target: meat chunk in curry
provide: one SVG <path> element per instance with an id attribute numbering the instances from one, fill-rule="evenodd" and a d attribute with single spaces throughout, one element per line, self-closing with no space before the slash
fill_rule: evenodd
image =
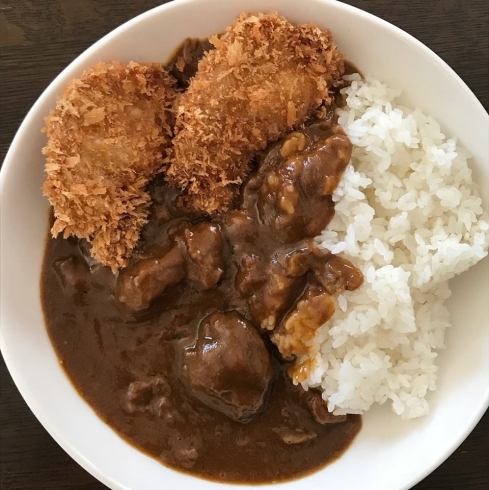
<path id="1" fill-rule="evenodd" d="M 236 312 L 221 313 L 215 312 L 202 320 L 199 326 L 195 342 L 184 349 L 182 363 L 182 377 L 195 397 L 211 408 L 221 411 L 232 419 L 241 422 L 249 422 L 263 406 L 269 384 L 274 374 L 269 353 L 260 335 L 252 324 Z"/>
<path id="2" fill-rule="evenodd" d="M 163 294 L 167 287 L 174 285 L 186 278 L 197 283 L 203 289 L 211 289 L 216 285 L 224 272 L 223 251 L 223 241 L 219 226 L 211 223 L 200 223 L 194 226 L 187 224 L 182 225 L 172 232 L 169 245 L 161 252 L 153 256 L 139 260 L 120 272 L 117 283 L 117 296 L 119 301 L 134 311 L 140 311 L 148 308 L 154 299 Z"/>

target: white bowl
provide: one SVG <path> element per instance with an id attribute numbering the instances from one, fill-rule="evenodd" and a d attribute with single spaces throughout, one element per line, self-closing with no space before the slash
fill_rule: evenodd
<path id="1" fill-rule="evenodd" d="M 203 37 L 222 31 L 242 10 L 261 11 L 275 9 L 295 22 L 312 22 L 331 28 L 342 51 L 366 74 L 371 74 L 405 90 L 405 103 L 420 107 L 434 116 L 449 135 L 454 135 L 473 154 L 472 169 L 485 194 L 483 198 L 487 209 L 489 186 L 489 116 L 465 84 L 440 58 L 419 42 L 402 31 L 371 15 L 336 1 L 322 0 L 283 1 L 279 0 L 184 0 L 167 4 L 141 15 L 112 32 L 81 55 L 59 75 L 37 101 L 23 122 L 6 158 L 1 175 L 1 272 L 1 349 L 9 370 L 22 395 L 36 416 L 54 438 L 75 460 L 96 477 L 113 489 L 149 490 L 162 488 L 203 489 L 217 488 L 217 484 L 191 477 L 168 468 L 141 453 L 125 442 L 100 420 L 78 394 L 61 369 L 45 329 L 40 301 L 39 280 L 47 226 L 48 204 L 41 194 L 44 159 L 40 152 L 46 138 L 41 132 L 44 117 L 55 104 L 56 97 L 69 80 L 97 61 L 117 59 L 124 61 L 166 61 L 180 41 L 189 36 Z M 351 447 L 338 461 L 303 479 L 279 485 L 285 489 L 318 489 L 326 486 L 335 490 L 393 490 L 408 489 L 433 470 L 450 455 L 474 427 L 488 406 L 489 394 L 489 335 L 487 299 L 489 295 L 489 263 L 487 259 L 451 283 L 454 294 L 449 304 L 453 317 L 453 327 L 447 334 L 448 348 L 439 356 L 440 374 L 438 391 L 429 397 L 431 412 L 424 419 L 403 422 L 386 407 L 377 408 L 365 415 L 363 428 Z"/>

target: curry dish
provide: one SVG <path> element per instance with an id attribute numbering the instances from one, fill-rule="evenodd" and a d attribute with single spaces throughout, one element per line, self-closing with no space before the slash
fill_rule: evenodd
<path id="1" fill-rule="evenodd" d="M 151 181 L 148 192 L 152 200 L 148 222 L 126 267 L 115 273 L 91 257 L 91 245 L 82 238 L 48 238 L 42 277 L 42 297 L 48 330 L 61 362 L 74 385 L 102 419 L 129 442 L 173 468 L 212 480 L 245 483 L 267 483 L 296 478 L 316 470 L 341 455 L 361 428 L 360 415 L 334 416 L 318 391 L 303 391 L 300 382 L 309 368 L 299 360 L 309 353 L 316 330 L 335 313 L 334 294 L 358 288 L 363 283 L 363 274 L 348 261 L 318 248 L 313 238 L 325 228 L 334 215 L 333 193 L 350 159 L 352 144 L 336 122 L 333 102 L 309 120 L 263 150 L 251 161 L 250 172 L 229 209 L 211 214 L 187 205 L 186 191 L 170 186 L 162 173 Z M 180 48 L 168 72 L 175 73 L 180 90 L 185 91 L 203 53 L 211 46 L 191 39 Z"/>

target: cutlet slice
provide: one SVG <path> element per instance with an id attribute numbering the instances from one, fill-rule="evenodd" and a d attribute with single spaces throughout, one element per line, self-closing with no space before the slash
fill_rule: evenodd
<path id="1" fill-rule="evenodd" d="M 169 183 L 185 191 L 180 204 L 190 210 L 202 211 L 212 214 L 229 208 L 250 168 L 250 162 L 256 152 L 265 148 L 268 143 L 279 138 L 293 128 L 305 122 L 322 103 L 330 101 L 329 90 L 339 82 L 344 71 L 343 59 L 329 31 L 310 24 L 295 25 L 273 12 L 266 14 L 241 14 L 222 36 L 209 39 L 216 49 L 209 51 L 199 63 L 198 70 L 188 89 L 179 99 L 174 140 L 174 156 L 166 174 Z"/>
<path id="2" fill-rule="evenodd" d="M 107 63 L 99 63 L 86 70 L 80 78 L 72 80 L 58 99 L 56 107 L 45 119 L 48 142 L 43 151 L 46 156 L 44 192 L 53 206 L 55 221 L 51 231 L 54 237 L 61 233 L 65 238 L 71 235 L 86 239 L 92 244 L 91 252 L 94 258 L 114 271 L 126 265 L 139 238 L 140 232 L 148 217 L 150 198 L 146 186 L 163 165 L 171 142 L 173 119 L 172 107 L 176 96 L 174 79 L 168 75 L 160 64 L 131 62 L 127 64 L 114 61 Z"/>

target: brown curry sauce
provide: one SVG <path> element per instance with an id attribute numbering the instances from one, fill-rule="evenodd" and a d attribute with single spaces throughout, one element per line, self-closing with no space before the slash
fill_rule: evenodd
<path id="1" fill-rule="evenodd" d="M 270 291 L 267 273 L 274 267 L 290 281 L 290 294 L 273 307 L 274 329 L 277 333 L 307 287 L 320 290 L 326 295 L 345 289 L 356 289 L 362 282 L 361 273 L 348 263 L 330 254 L 319 252 L 310 238 L 325 227 L 334 214 L 331 196 L 315 195 L 314 182 L 319 175 L 308 164 L 320 156 L 329 176 L 339 178 L 350 156 L 343 153 L 345 143 L 331 108 L 325 120 L 311 122 L 303 129 L 270 146 L 259 158 L 256 169 L 243 186 L 236 209 L 214 219 L 186 214 L 173 205 L 178 193 L 159 179 L 151 184 L 153 203 L 150 222 L 144 230 L 140 245 L 128 268 L 116 275 L 91 259 L 86 243 L 77 239 L 48 238 L 41 281 L 42 300 L 48 332 L 64 369 L 78 391 L 102 419 L 128 442 L 172 468 L 215 481 L 235 483 L 271 483 L 300 477 L 316 470 L 337 458 L 344 452 L 360 429 L 361 417 L 354 415 L 345 416 L 340 423 L 319 423 L 310 403 L 320 403 L 320 395 L 293 385 L 288 375 L 294 358 L 278 351 L 267 332 L 271 306 L 251 298 L 259 290 L 259 298 L 278 299 Z M 225 412 L 213 409 L 197 397 L 182 374 L 182 356 L 196 345 L 202 325 L 210 313 L 231 311 L 256 327 L 268 349 L 272 370 L 261 406 L 249 419 L 238 421 Z M 194 233 L 211 224 L 219 233 L 222 274 L 212 278 L 212 270 L 192 272 L 175 251 L 184 249 L 182 233 Z M 281 208 L 273 204 L 285 200 L 275 184 L 286 180 L 291 168 L 298 168 L 301 186 L 307 186 L 307 168 L 311 168 L 309 197 L 299 188 L 297 212 L 281 214 Z M 294 275 L 284 271 L 280 256 L 291 257 L 300 250 L 300 271 Z M 291 155 L 283 156 L 286 140 L 301 139 L 305 135 L 304 149 L 292 148 Z M 146 271 L 167 278 L 155 286 L 154 280 L 144 292 Z M 134 284 L 142 284 L 143 293 L 139 298 L 131 294 Z M 214 271 L 219 268 L 219 257 L 212 263 L 212 252 L 205 254 L 207 263 L 211 260 Z M 243 380 L 237 375 L 231 379 L 238 387 Z M 169 269 L 174 281 L 167 282 Z"/>

